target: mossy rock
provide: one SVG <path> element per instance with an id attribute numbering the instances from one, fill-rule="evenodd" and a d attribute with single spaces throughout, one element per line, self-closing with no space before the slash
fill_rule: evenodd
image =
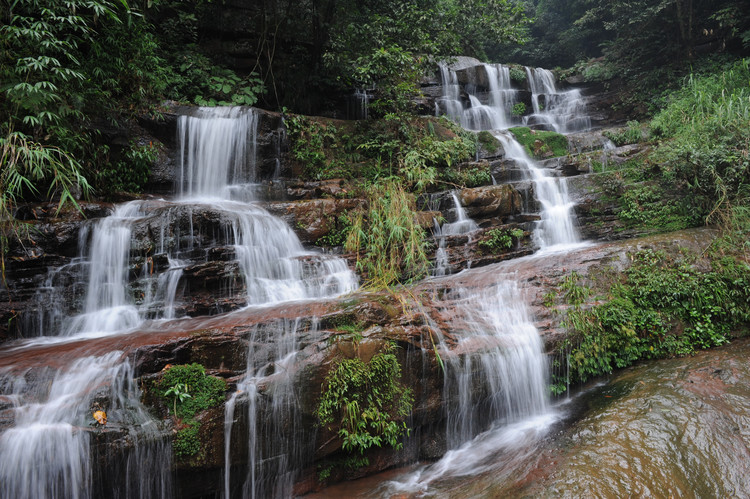
<path id="1" fill-rule="evenodd" d="M 482 131 L 477 134 L 477 141 L 486 152 L 493 155 L 499 152 L 502 152 L 502 145 L 500 141 L 493 135 L 488 131 Z"/>
<path id="2" fill-rule="evenodd" d="M 220 405 L 225 399 L 225 393 L 228 387 L 224 379 L 206 374 L 205 369 L 201 364 L 192 364 L 171 366 L 163 371 L 160 380 L 153 384 L 153 392 L 164 406 L 168 407 L 179 426 L 173 445 L 176 457 L 180 461 L 189 460 L 204 454 L 200 437 L 201 431 L 201 414 Z M 176 393 L 183 393 L 182 397 Z"/>
<path id="3" fill-rule="evenodd" d="M 565 156 L 569 153 L 567 137 L 557 132 L 532 130 L 527 127 L 515 127 L 510 129 L 518 142 L 522 144 L 530 155 L 536 159 L 545 159 L 554 157 Z"/>

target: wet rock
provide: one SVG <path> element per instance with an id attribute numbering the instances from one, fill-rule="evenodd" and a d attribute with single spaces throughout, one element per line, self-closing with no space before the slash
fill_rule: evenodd
<path id="1" fill-rule="evenodd" d="M 472 218 L 481 218 L 494 217 L 503 219 L 521 212 L 522 202 L 520 193 L 512 186 L 507 184 L 482 187 L 470 189 L 469 188 L 463 189 L 459 192 L 459 198 L 466 211 L 468 216 Z"/>
<path id="2" fill-rule="evenodd" d="M 305 244 L 314 244 L 321 238 L 336 230 L 341 230 L 338 218 L 351 213 L 355 210 L 364 205 L 364 201 L 360 199 L 353 199 L 327 198 L 323 199 L 302 200 L 289 203 L 275 203 L 269 206 L 270 211 L 280 216 L 294 229 L 301 242 Z"/>
<path id="3" fill-rule="evenodd" d="M 287 186 L 287 193 L 290 198 L 295 199 L 311 199 L 325 197 L 341 198 L 348 196 L 352 189 L 343 179 L 333 179 L 329 180 L 304 182 L 298 181 L 292 181 Z"/>

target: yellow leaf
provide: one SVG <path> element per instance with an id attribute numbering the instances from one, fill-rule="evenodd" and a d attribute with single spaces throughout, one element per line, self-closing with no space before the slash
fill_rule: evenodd
<path id="1" fill-rule="evenodd" d="M 94 419 L 96 420 L 98 424 L 102 426 L 106 425 L 107 421 L 107 417 L 106 412 L 105 412 L 101 410 L 96 410 L 93 414 Z"/>

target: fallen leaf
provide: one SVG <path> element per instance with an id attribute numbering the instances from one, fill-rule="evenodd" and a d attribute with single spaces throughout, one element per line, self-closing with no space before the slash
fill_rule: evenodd
<path id="1" fill-rule="evenodd" d="M 106 412 L 105 412 L 101 410 L 96 410 L 93 414 L 94 419 L 96 420 L 98 424 L 102 426 L 106 425 L 107 421 L 107 417 Z"/>

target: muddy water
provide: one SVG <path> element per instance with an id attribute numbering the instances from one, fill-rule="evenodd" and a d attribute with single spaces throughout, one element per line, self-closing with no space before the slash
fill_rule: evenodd
<path id="1" fill-rule="evenodd" d="M 609 380 L 590 387 L 570 400 L 556 405 L 557 417 L 515 425 L 481 435 L 461 449 L 463 456 L 447 456 L 437 463 L 419 465 L 363 482 L 356 482 L 324 490 L 318 497 L 438 497 L 442 498 L 583 497 L 620 497 L 686 498 L 750 497 L 750 361 L 750 339 L 743 339 L 721 348 L 699 353 L 693 357 L 645 363 L 622 371 Z"/>

